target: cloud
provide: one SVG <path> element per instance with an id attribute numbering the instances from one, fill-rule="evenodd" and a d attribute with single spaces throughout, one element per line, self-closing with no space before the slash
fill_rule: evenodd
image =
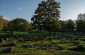
<path id="1" fill-rule="evenodd" d="M 48 1 L 46 0 L 41 0 L 44 1 Z"/>
<path id="2" fill-rule="evenodd" d="M 5 17 L 3 18 L 10 21 L 11 20 L 13 20 L 7 17 Z"/>
<path id="3" fill-rule="evenodd" d="M 26 20 L 30 23 L 32 23 L 31 19 L 25 18 L 24 19 Z"/>
<path id="4" fill-rule="evenodd" d="M 23 8 L 18 8 L 19 11 L 23 10 L 21 9 Z"/>

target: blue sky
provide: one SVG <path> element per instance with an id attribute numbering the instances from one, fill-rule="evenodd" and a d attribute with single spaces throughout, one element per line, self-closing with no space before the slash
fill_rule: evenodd
<path id="1" fill-rule="evenodd" d="M 2 15 L 7 18 L 14 19 L 18 17 L 24 18 L 28 20 L 30 20 L 32 16 L 33 16 L 35 11 L 38 6 L 38 4 L 43 0 L 0 0 L 0 15 Z M 60 8 L 61 14 L 61 19 L 64 20 L 73 19 L 73 20 L 77 19 L 77 15 L 81 13 L 85 13 L 85 0 L 55 0 L 61 3 L 60 6 L 62 7 Z"/>

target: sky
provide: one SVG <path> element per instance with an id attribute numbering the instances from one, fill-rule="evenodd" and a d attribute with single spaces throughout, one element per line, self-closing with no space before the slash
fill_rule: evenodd
<path id="1" fill-rule="evenodd" d="M 33 16 L 36 9 L 37 9 L 38 5 L 42 0 L 0 0 L 0 15 L 4 16 L 5 18 L 10 20 L 20 17 L 21 18 L 25 18 L 26 20 L 30 20 L 32 16 Z M 61 12 L 60 15 L 61 13 L 60 18 L 62 20 L 66 20 L 70 19 L 74 20 L 77 19 L 77 15 L 81 13 L 83 13 L 81 14 L 85 13 L 85 0 L 57 0 L 55 1 L 60 2 L 60 8 L 61 6 L 60 11 Z"/>

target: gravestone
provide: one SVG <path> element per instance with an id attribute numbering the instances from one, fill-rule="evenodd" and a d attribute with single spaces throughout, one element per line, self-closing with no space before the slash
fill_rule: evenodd
<path id="1" fill-rule="evenodd" d="M 55 46 L 55 49 L 58 50 L 64 50 L 66 48 L 59 46 Z"/>
<path id="2" fill-rule="evenodd" d="M 34 45 L 24 45 L 21 47 L 26 48 L 34 48 Z"/>
<path id="3" fill-rule="evenodd" d="M 17 46 L 17 44 L 15 43 L 11 43 L 7 44 L 3 44 L 2 47 L 6 47 L 13 46 Z"/>
<path id="4" fill-rule="evenodd" d="M 84 52 L 84 47 L 82 45 L 78 45 L 78 46 L 67 48 L 67 50 L 78 51 L 82 52 L 83 50 Z"/>
<path id="5" fill-rule="evenodd" d="M 3 38 L 0 38 L 0 42 L 4 42 Z"/>
<path id="6" fill-rule="evenodd" d="M 7 53 L 12 51 L 12 48 L 10 47 L 4 49 L 3 48 L 2 53 Z"/>

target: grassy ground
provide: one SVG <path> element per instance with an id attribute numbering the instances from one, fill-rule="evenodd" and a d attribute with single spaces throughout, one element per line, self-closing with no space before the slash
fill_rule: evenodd
<path id="1" fill-rule="evenodd" d="M 83 52 L 78 52 L 65 50 L 55 51 L 57 50 L 38 50 L 34 49 L 30 49 L 28 50 L 21 51 L 17 52 L 19 51 L 15 52 L 5 53 L 1 53 L 0 55 L 85 55 L 85 53 Z M 20 48 L 20 50 L 21 50 L 21 49 Z"/>
<path id="2" fill-rule="evenodd" d="M 22 39 L 24 39 L 22 38 L 26 36 L 21 37 L 21 36 L 18 37 L 18 39 L 11 37 L 6 40 L 3 41 L 5 42 L 0 42 L 0 51 L 1 51 L 7 47 L 3 47 L 2 45 L 12 43 L 16 43 L 17 45 L 18 46 L 13 46 L 12 49 L 12 51 L 7 53 L 0 53 L 0 55 L 85 55 L 85 51 L 82 52 L 76 51 L 67 50 L 66 48 L 67 48 L 72 47 L 77 45 L 73 44 L 73 42 L 76 42 L 80 44 L 78 45 L 83 45 L 81 46 L 85 47 L 85 36 L 78 36 L 71 33 L 67 33 L 69 34 L 65 33 L 64 36 L 66 37 L 58 38 L 53 38 L 49 40 L 49 39 L 40 40 L 36 41 L 35 40 L 31 41 L 17 41 Z M 58 43 L 56 45 L 60 46 L 61 47 L 65 48 L 64 50 L 54 50 L 52 49 L 44 50 L 37 48 L 24 48 L 21 46 L 25 45 L 30 44 L 28 45 L 32 44 L 30 45 L 35 44 L 40 44 L 38 45 L 43 44 L 51 44 L 52 43 Z M 14 32 L 15 35 L 19 35 L 23 34 L 24 33 L 24 34 L 35 35 L 48 35 L 48 32 L 44 32 L 43 34 L 43 32 L 39 33 L 37 33 L 33 32 L 35 33 L 31 32 Z M 68 34 L 69 35 L 73 36 L 71 40 L 70 38 L 67 39 Z M 4 35 L 3 34 L 5 35 L 7 33 L 0 33 L 0 35 Z M 55 33 L 58 34 L 63 34 L 61 33 L 57 32 L 59 33 Z M 77 36 L 78 39 L 76 39 Z M 25 37 L 28 38 L 30 37 Z"/>

